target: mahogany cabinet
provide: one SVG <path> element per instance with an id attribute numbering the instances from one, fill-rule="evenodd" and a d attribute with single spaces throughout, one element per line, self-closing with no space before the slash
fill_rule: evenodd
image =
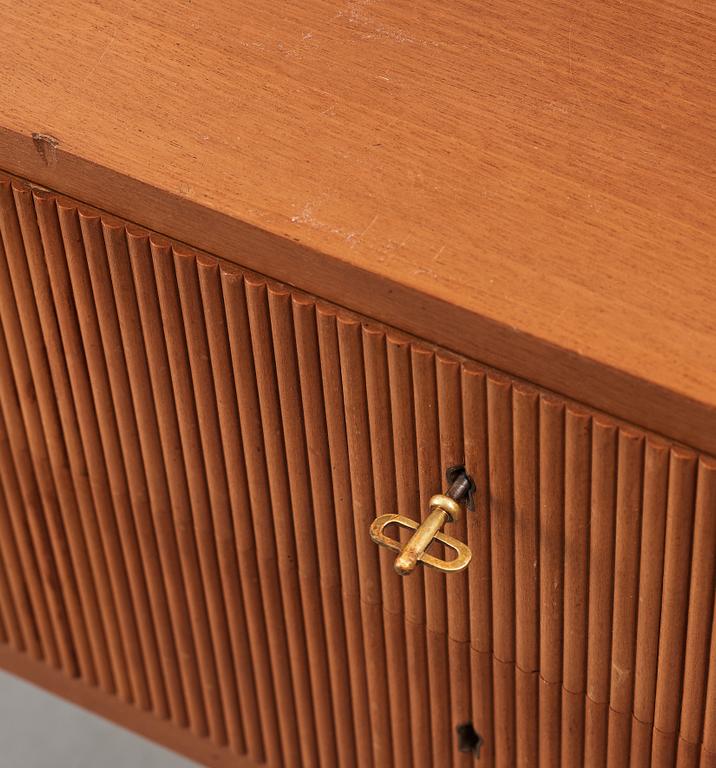
<path id="1" fill-rule="evenodd" d="M 713 42 L 716 20 L 708 6 L 686 3 L 515 3 L 247 3 L 23 2 L 1 2 L 0 129 L 0 666 L 210 766 L 401 767 L 716 766 L 716 340 L 716 211 Z M 394 572 L 394 554 L 370 540 L 373 519 L 395 512 L 420 522 L 454 466 L 464 466 L 476 488 L 463 515 L 447 532 L 469 546 L 473 560 L 461 573 Z"/>

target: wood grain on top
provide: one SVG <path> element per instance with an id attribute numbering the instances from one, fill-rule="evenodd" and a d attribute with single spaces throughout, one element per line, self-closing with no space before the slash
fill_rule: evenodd
<path id="1" fill-rule="evenodd" d="M 716 176 L 716 5 L 695 0 L 551 2 L 414 0 L 410 2 L 173 2 L 0 0 L 0 167 L 136 221 L 705 450 L 716 452 Z"/>

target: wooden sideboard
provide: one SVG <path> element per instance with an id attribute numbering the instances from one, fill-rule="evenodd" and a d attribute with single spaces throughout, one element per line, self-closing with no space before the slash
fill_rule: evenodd
<path id="1" fill-rule="evenodd" d="M 716 117 L 715 15 L 706 3 L 488 3 L 258 3 L 2 0 L 0 111 L 0 665 L 209 766 L 408 768 L 550 766 L 716 766 L 716 634 L 713 630 L 716 568 Z M 448 532 L 470 546 L 473 561 L 464 572 L 395 574 L 392 555 L 369 538 L 373 518 L 393 511 L 420 521 L 454 465 L 464 466 L 476 485 L 468 510 Z M 458 736 L 458 727 L 481 736 L 479 756 Z"/>

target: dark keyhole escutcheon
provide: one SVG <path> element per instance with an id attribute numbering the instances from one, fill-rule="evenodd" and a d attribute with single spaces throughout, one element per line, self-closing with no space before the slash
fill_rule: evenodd
<path id="1" fill-rule="evenodd" d="M 472 753 L 477 760 L 480 756 L 480 749 L 483 744 L 483 739 L 476 731 L 472 723 L 468 722 L 457 726 L 456 730 L 458 739 L 458 751 L 465 753 Z"/>

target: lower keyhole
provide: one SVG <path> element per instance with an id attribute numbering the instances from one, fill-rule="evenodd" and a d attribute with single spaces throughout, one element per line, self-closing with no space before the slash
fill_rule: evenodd
<path id="1" fill-rule="evenodd" d="M 466 723 L 460 724 L 456 727 L 458 742 L 458 751 L 465 753 L 472 753 L 478 760 L 480 756 L 480 749 L 483 743 L 483 739 L 475 729 L 471 721 Z"/>

